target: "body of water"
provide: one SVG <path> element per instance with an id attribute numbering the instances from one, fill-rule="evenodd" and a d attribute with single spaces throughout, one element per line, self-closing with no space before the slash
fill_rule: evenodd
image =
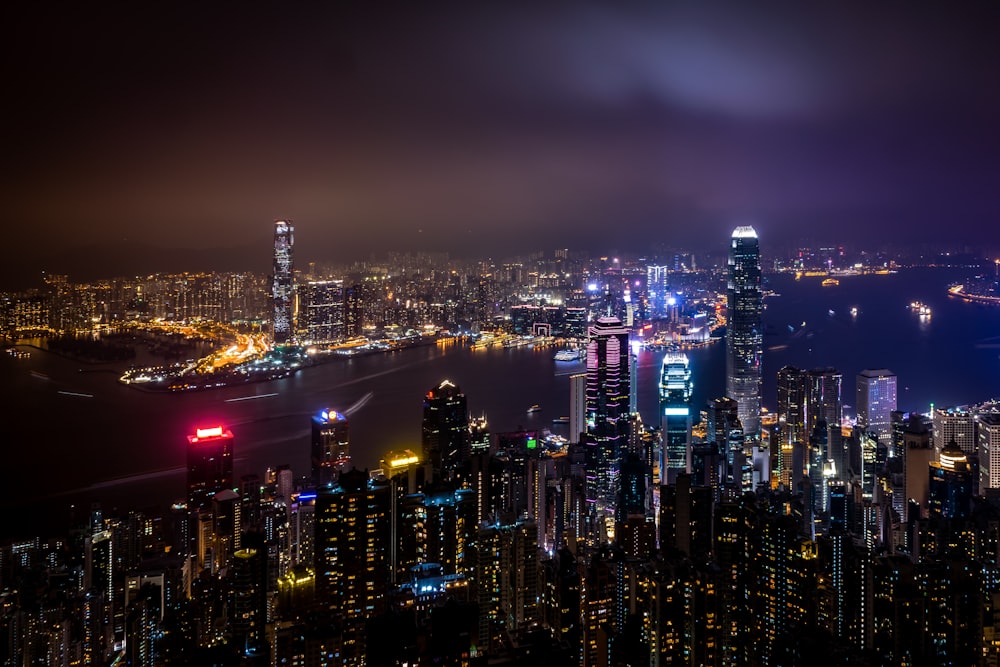
<path id="1" fill-rule="evenodd" d="M 116 383 L 117 374 L 75 362 L 36 350 L 28 360 L 0 357 L 0 444 L 3 448 L 6 474 L 0 497 L 6 516 L 1 536 L 31 534 L 62 523 L 99 500 L 105 508 L 163 506 L 185 494 L 185 437 L 197 427 L 222 423 L 234 431 L 235 474 L 263 473 L 267 467 L 289 463 L 296 475 L 308 473 L 310 417 L 324 407 L 350 411 L 351 452 L 358 467 L 375 467 L 387 450 L 409 448 L 419 451 L 423 395 L 445 377 L 462 387 L 472 415 L 486 414 L 493 432 L 527 428 L 560 430 L 550 420 L 569 413 L 569 375 L 583 370 L 582 362 L 554 362 L 554 349 L 513 348 L 476 351 L 457 345 L 424 347 L 324 364 L 279 381 L 187 394 L 145 393 Z M 819 280 L 772 276 L 769 287 L 781 295 L 766 300 L 764 349 L 764 405 L 775 406 L 775 373 L 786 363 L 806 368 L 832 366 L 844 372 L 844 403 L 854 404 L 854 375 L 863 368 L 888 367 L 899 375 L 899 408 L 926 410 L 930 402 L 940 405 L 974 403 L 1000 394 L 1000 309 L 948 298 L 946 284 L 963 276 L 962 271 L 910 270 L 895 275 L 846 277 L 836 287 L 822 287 Z M 725 392 L 725 347 L 722 342 L 690 351 L 694 383 L 693 404 L 699 407 Z M 638 365 L 639 409 L 647 424 L 656 419 L 656 389 L 662 352 L 641 352 Z M 922 319 L 906 307 L 916 299 L 932 307 L 932 317 Z M 533 403 L 542 407 L 538 413 L 526 412 Z"/>

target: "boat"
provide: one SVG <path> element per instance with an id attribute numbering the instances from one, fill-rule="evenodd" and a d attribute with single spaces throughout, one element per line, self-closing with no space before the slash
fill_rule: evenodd
<path id="1" fill-rule="evenodd" d="M 909 306 L 910 310 L 917 313 L 921 316 L 931 316 L 931 311 L 930 307 L 923 303 L 919 301 L 915 301 L 910 303 Z"/>
<path id="2" fill-rule="evenodd" d="M 850 311 L 851 316 L 853 317 L 857 317 L 859 310 L 857 307 L 852 307 Z"/>
<path id="3" fill-rule="evenodd" d="M 577 349 L 564 349 L 556 353 L 554 357 L 554 361 L 575 361 L 581 359 L 581 351 Z"/>
<path id="4" fill-rule="evenodd" d="M 840 284 L 838 279 L 833 278 L 828 278 L 822 281 L 822 286 L 837 286 Z"/>
<path id="5" fill-rule="evenodd" d="M 533 413 L 540 412 L 541 410 L 540 406 L 538 404 L 534 404 L 527 409 L 527 413 L 531 414 Z"/>
<path id="6" fill-rule="evenodd" d="M 553 424 L 568 424 L 569 422 L 569 416 L 559 416 L 561 417 L 554 418 L 552 421 Z"/>

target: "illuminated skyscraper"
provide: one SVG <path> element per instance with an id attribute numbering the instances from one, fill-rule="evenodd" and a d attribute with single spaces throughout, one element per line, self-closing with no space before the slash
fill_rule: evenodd
<path id="1" fill-rule="evenodd" d="M 273 336 L 275 344 L 283 344 L 291 341 L 293 333 L 294 284 L 293 261 L 294 228 L 289 221 L 275 221 L 275 228 L 272 285 L 273 317 Z"/>
<path id="2" fill-rule="evenodd" d="M 891 414 L 897 408 L 897 379 L 895 374 L 887 369 L 864 369 L 857 375 L 856 396 L 857 424 L 860 428 L 877 435 L 880 443 L 889 446 L 891 442 Z"/>
<path id="3" fill-rule="evenodd" d="M 672 483 L 678 472 L 691 472 L 688 451 L 692 422 L 690 408 L 690 401 L 692 389 L 691 374 L 688 358 L 685 354 L 666 354 L 662 362 L 659 393 L 661 422 L 663 438 L 660 460 L 660 479 L 665 483 Z"/>
<path id="4" fill-rule="evenodd" d="M 220 491 L 233 488 L 233 433 L 221 425 L 210 428 L 199 428 L 194 435 L 187 436 L 187 493 L 188 509 L 192 511 L 210 509 L 212 497 Z"/>
<path id="5" fill-rule="evenodd" d="M 422 444 L 424 460 L 432 465 L 436 475 L 446 475 L 467 460 L 470 454 L 470 438 L 469 421 L 466 397 L 457 385 L 446 379 L 426 393 L 423 404 Z"/>
<path id="6" fill-rule="evenodd" d="M 735 229 L 732 236 L 729 257 L 727 328 L 727 395 L 737 401 L 739 418 L 747 438 L 756 439 L 760 431 L 761 362 L 762 352 L 762 314 L 763 310 L 759 245 L 756 231 L 750 226 L 742 226 Z"/>
<path id="7" fill-rule="evenodd" d="M 366 620 L 385 612 L 389 577 L 390 486 L 384 481 L 370 480 L 367 472 L 354 469 L 341 474 L 337 485 L 319 490 L 316 500 L 316 602 L 340 622 L 342 653 L 338 662 L 345 665 L 364 665 Z"/>
<path id="8" fill-rule="evenodd" d="M 311 457 L 313 481 L 317 486 L 331 483 L 335 480 L 338 472 L 346 468 L 350 461 L 349 424 L 345 416 L 333 410 L 324 410 L 312 417 Z"/>
<path id="9" fill-rule="evenodd" d="M 587 427 L 587 407 L 586 384 L 587 377 L 586 373 L 577 373 L 569 376 L 570 391 L 569 438 L 571 442 L 579 442 Z"/>
<path id="10" fill-rule="evenodd" d="M 614 517 L 613 509 L 617 499 L 620 458 L 625 452 L 629 435 L 629 412 L 630 390 L 628 332 L 619 319 L 612 317 L 600 317 L 589 329 L 589 341 L 587 347 L 587 379 L 586 390 L 588 435 L 587 439 L 588 501 L 594 504 L 597 512 Z"/>

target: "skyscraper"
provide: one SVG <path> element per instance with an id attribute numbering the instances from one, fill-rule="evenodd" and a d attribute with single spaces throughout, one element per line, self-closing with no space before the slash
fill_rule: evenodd
<path id="1" fill-rule="evenodd" d="M 188 508 L 191 512 L 210 508 L 212 497 L 221 490 L 233 488 L 233 433 L 221 425 L 210 428 L 197 428 L 195 434 L 187 436 L 187 493 Z"/>
<path id="2" fill-rule="evenodd" d="M 739 418 L 747 438 L 756 439 L 760 431 L 760 410 L 762 339 L 762 296 L 759 245 L 756 231 L 750 226 L 740 226 L 735 229 L 732 235 L 729 257 L 727 328 L 727 395 L 737 401 Z"/>
<path id="3" fill-rule="evenodd" d="M 337 485 L 320 490 L 316 499 L 316 595 L 318 604 L 340 622 L 342 654 L 342 665 L 364 665 L 366 627 L 366 620 L 382 613 L 386 607 L 389 576 L 390 486 L 384 481 L 369 480 L 367 472 L 354 469 L 341 474 Z"/>
<path id="4" fill-rule="evenodd" d="M 275 228 L 272 285 L 273 319 L 273 336 L 275 344 L 289 343 L 293 336 L 294 281 L 293 272 L 293 260 L 294 228 L 289 221 L 275 221 Z"/>
<path id="5" fill-rule="evenodd" d="M 688 357 L 683 354 L 666 354 L 662 362 L 660 382 L 659 400 L 663 442 L 661 447 L 660 466 L 660 478 L 663 483 L 672 483 L 678 472 L 690 472 L 690 462 L 688 452 L 692 422 L 690 410 L 690 402 L 692 386 Z"/>
<path id="6" fill-rule="evenodd" d="M 349 424 L 345 416 L 333 410 L 325 409 L 311 419 L 311 459 L 313 482 L 316 486 L 328 484 L 335 481 L 337 472 L 346 468 L 350 461 Z"/>
<path id="7" fill-rule="evenodd" d="M 628 332 L 619 319 L 612 317 L 601 317 L 588 329 L 586 394 L 588 431 L 587 438 L 588 453 L 587 458 L 588 481 L 591 485 L 587 492 L 588 498 L 598 513 L 613 517 L 617 498 L 620 457 L 624 454 L 629 437 L 629 411 L 630 389 Z"/>
<path id="8" fill-rule="evenodd" d="M 569 376 L 570 391 L 569 438 L 571 442 L 579 442 L 582 434 L 586 433 L 587 417 L 586 382 L 587 377 L 586 373 L 578 373 Z"/>
<path id="9" fill-rule="evenodd" d="M 878 436 L 879 442 L 888 446 L 891 441 L 891 413 L 897 409 L 897 379 L 895 374 L 887 369 L 864 369 L 857 375 L 856 396 L 857 426 Z"/>
<path id="10" fill-rule="evenodd" d="M 446 379 L 426 393 L 423 403 L 422 443 L 424 460 L 432 465 L 435 475 L 446 475 L 448 471 L 453 471 L 463 462 L 467 460 L 470 454 L 470 437 L 468 412 L 466 398 L 457 385 Z"/>

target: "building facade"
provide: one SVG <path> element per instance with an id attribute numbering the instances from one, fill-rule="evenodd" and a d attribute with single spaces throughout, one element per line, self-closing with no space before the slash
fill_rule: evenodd
<path id="1" fill-rule="evenodd" d="M 756 231 L 750 226 L 742 226 L 735 229 L 731 239 L 729 258 L 727 325 L 727 396 L 737 400 L 740 420 L 747 438 L 756 439 L 760 432 L 761 361 L 763 340 L 762 319 L 763 309 L 759 244 Z"/>

